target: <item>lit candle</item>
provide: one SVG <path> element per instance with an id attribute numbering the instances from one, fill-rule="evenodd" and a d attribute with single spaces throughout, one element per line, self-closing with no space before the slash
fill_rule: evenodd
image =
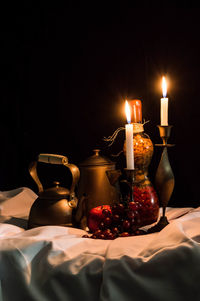
<path id="1" fill-rule="evenodd" d="M 126 157 L 127 169 L 134 169 L 134 158 L 133 141 L 133 124 L 131 124 L 131 113 L 129 105 L 127 99 L 125 103 L 125 108 L 126 116 L 128 124 L 125 125 L 126 137 Z"/>
<path id="2" fill-rule="evenodd" d="M 166 98 L 167 92 L 167 86 L 166 81 L 164 75 L 162 79 L 162 84 L 163 98 L 161 98 L 161 125 L 164 126 L 168 126 L 168 98 Z"/>

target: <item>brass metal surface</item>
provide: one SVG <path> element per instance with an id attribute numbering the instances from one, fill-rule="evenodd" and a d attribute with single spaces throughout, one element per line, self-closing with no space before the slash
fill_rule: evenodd
<path id="1" fill-rule="evenodd" d="M 36 183 L 38 187 L 38 191 L 39 197 L 35 201 L 32 206 L 30 211 L 28 223 L 28 227 L 31 228 L 38 226 L 51 225 L 73 225 L 73 211 L 77 206 L 78 200 L 75 195 L 74 189 L 78 182 L 80 174 L 78 167 L 73 164 L 69 164 L 67 157 L 59 155 L 56 157 L 58 155 L 45 154 L 41 154 L 37 157 L 39 162 L 54 164 L 61 164 L 66 167 L 71 171 L 72 177 L 72 183 L 70 189 L 64 187 L 60 187 L 58 182 L 54 182 L 55 186 L 44 190 L 42 185 L 37 174 L 37 161 L 32 162 L 29 167 L 29 172 L 33 179 Z"/>
<path id="2" fill-rule="evenodd" d="M 156 173 L 155 180 L 155 184 L 163 210 L 167 207 L 169 201 L 173 191 L 175 182 L 174 177 L 174 176 L 169 160 L 167 151 L 167 147 L 164 147 L 159 165 Z"/>
<path id="3" fill-rule="evenodd" d="M 167 149 L 169 145 L 167 143 L 168 139 L 170 135 L 172 126 L 158 126 L 159 128 L 160 137 L 162 138 L 164 144 L 158 145 L 164 148 L 163 149 L 160 161 L 156 172 L 155 179 L 155 185 L 159 198 L 160 204 L 163 210 L 162 211 L 162 215 L 157 225 L 156 224 L 153 228 L 149 229 L 149 232 L 154 232 L 162 230 L 165 226 L 169 223 L 166 216 L 165 215 L 166 208 L 168 204 L 174 189 L 175 181 L 174 175 L 169 161 Z"/>
<path id="4" fill-rule="evenodd" d="M 126 176 L 127 180 L 126 178 L 129 188 L 129 201 L 134 201 L 133 194 L 134 177 L 134 169 L 129 169 L 125 168 L 124 171 L 125 169 Z"/>
<path id="5" fill-rule="evenodd" d="M 160 137 L 161 137 L 163 141 L 163 145 L 167 145 L 168 138 L 170 137 L 172 127 L 173 127 L 172 125 L 164 126 L 159 125 L 157 126 L 159 129 Z"/>
<path id="6" fill-rule="evenodd" d="M 117 185 L 118 179 L 121 174 L 120 170 L 115 170 L 115 163 L 111 161 L 105 157 L 100 155 L 100 150 L 94 150 L 94 154 L 79 165 L 80 171 L 80 180 L 78 186 L 77 195 L 79 200 L 81 200 L 78 207 L 76 215 L 76 221 L 81 224 L 81 220 L 87 218 L 89 211 L 93 208 L 102 205 L 111 205 L 119 200 L 119 193 Z"/>
<path id="7" fill-rule="evenodd" d="M 32 228 L 36 225 L 40 226 L 53 225 L 58 225 L 60 226 L 64 224 L 72 225 L 72 209 L 69 205 L 69 196 L 68 198 L 66 197 L 62 199 L 57 200 L 49 199 L 41 199 L 39 196 L 33 204 L 30 213 L 28 224 L 28 228 Z"/>
<path id="8" fill-rule="evenodd" d="M 168 225 L 169 223 L 166 216 L 161 216 L 161 217 L 158 223 L 154 226 L 147 230 L 149 231 L 146 232 L 151 233 L 158 232 L 160 231 Z"/>

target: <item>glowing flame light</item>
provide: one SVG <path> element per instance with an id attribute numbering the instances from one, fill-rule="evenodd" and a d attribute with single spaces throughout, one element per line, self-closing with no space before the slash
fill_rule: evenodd
<path id="1" fill-rule="evenodd" d="M 164 75 L 162 78 L 162 87 L 163 97 L 165 98 L 167 94 L 167 85 Z"/>
<path id="2" fill-rule="evenodd" d="M 131 122 L 131 112 L 130 107 L 127 100 L 126 99 L 125 106 L 125 110 L 127 121 L 130 125 Z"/>

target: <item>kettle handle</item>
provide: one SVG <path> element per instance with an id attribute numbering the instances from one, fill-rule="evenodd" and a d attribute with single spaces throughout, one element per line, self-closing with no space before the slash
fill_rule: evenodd
<path id="1" fill-rule="evenodd" d="M 63 165 L 69 169 L 72 175 L 72 182 L 70 190 L 70 193 L 73 193 L 76 185 L 78 182 L 80 176 L 80 172 L 78 167 L 76 165 L 68 163 L 68 158 L 65 156 L 53 154 L 45 154 L 43 153 L 38 155 L 37 161 L 33 161 L 29 166 L 29 172 L 31 176 L 35 182 L 37 184 L 39 193 L 43 191 L 43 186 L 39 179 L 37 172 L 37 166 L 38 162 L 40 162 L 52 164 L 56 164 Z"/>

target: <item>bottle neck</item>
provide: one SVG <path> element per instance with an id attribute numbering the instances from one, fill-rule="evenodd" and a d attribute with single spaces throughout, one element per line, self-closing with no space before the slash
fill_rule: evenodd
<path id="1" fill-rule="evenodd" d="M 133 123 L 133 132 L 134 134 L 143 132 L 144 130 L 143 124 L 141 123 Z"/>

